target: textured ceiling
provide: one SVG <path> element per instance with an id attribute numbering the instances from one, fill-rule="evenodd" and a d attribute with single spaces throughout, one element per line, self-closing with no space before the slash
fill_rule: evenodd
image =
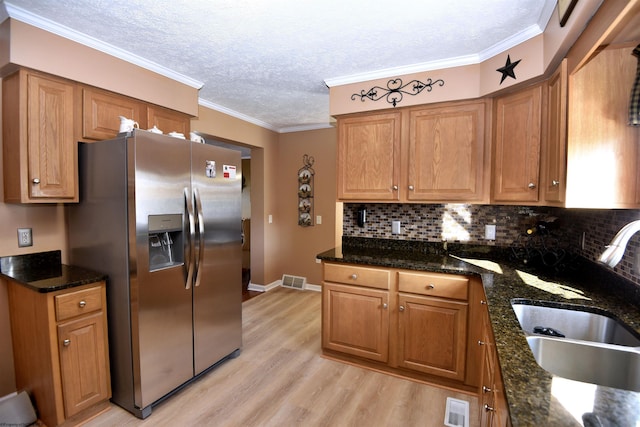
<path id="1" fill-rule="evenodd" d="M 4 5 L 9 16 L 118 55 L 125 51 L 127 59 L 169 75 L 176 73 L 195 86 L 202 84 L 199 95 L 202 104 L 280 132 L 323 127 L 330 123 L 328 85 L 382 78 L 448 66 L 475 63 L 501 52 L 543 31 L 557 0 L 207 0 L 7 0 Z"/>

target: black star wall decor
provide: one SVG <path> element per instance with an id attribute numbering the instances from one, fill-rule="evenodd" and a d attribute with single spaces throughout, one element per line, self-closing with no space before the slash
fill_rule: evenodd
<path id="1" fill-rule="evenodd" d="M 508 55 L 505 66 L 495 70 L 503 74 L 501 78 L 500 83 L 501 85 L 507 77 L 510 77 L 514 79 L 516 79 L 514 68 L 518 65 L 521 60 L 518 60 L 512 63 L 510 59 L 510 56 Z"/>

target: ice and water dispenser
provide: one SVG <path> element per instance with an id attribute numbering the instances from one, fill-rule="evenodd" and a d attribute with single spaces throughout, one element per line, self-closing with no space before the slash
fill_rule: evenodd
<path id="1" fill-rule="evenodd" d="M 148 218 L 148 227 L 149 267 L 150 271 L 154 271 L 184 264 L 184 242 L 183 237 L 182 214 L 166 214 L 164 215 L 150 215 Z"/>

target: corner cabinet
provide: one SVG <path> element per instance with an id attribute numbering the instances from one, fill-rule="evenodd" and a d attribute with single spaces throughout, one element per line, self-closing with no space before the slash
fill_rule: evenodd
<path id="1" fill-rule="evenodd" d="M 481 350 L 476 343 L 481 337 L 481 324 L 472 321 L 476 315 L 469 302 L 476 300 L 478 282 L 464 276 L 325 262 L 322 303 L 322 348 L 326 356 L 397 375 L 456 388 L 475 393 L 480 382 Z"/>
<path id="2" fill-rule="evenodd" d="M 45 293 L 33 290 L 9 279 L 7 283 L 17 389 L 28 391 L 33 398 L 40 420 L 50 427 L 65 424 L 77 424 L 107 409 L 111 395 L 107 332 L 105 281 L 103 281 L 63 290 Z"/>
<path id="3" fill-rule="evenodd" d="M 4 185 L 4 201 L 8 203 L 41 203 L 78 202 L 77 167 L 77 139 L 75 133 L 75 117 L 74 102 L 77 86 L 72 82 L 28 70 L 22 69 L 2 80 L 3 157 Z"/>
<path id="4" fill-rule="evenodd" d="M 567 102 L 568 80 L 567 61 L 566 58 L 552 75 L 545 86 L 548 101 L 547 114 L 547 136 L 542 145 L 541 155 L 542 161 L 542 188 L 543 200 L 549 204 L 562 206 L 565 200 L 566 184 L 567 112 Z"/>
<path id="5" fill-rule="evenodd" d="M 524 90 L 497 98 L 495 102 L 495 122 L 493 184 L 493 192 L 492 201 L 499 202 L 514 202 L 535 203 L 539 202 L 540 168 L 540 156 L 542 132 L 542 107 L 543 85 L 539 84 Z"/>

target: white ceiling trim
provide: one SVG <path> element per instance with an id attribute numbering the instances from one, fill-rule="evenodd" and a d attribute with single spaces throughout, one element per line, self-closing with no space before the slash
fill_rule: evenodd
<path id="1" fill-rule="evenodd" d="M 166 67 L 140 57 L 120 48 L 101 41 L 67 27 L 33 14 L 20 8 L 5 2 L 4 4 L 7 14 L 2 21 L 8 17 L 12 18 L 62 37 L 92 48 L 128 62 L 154 72 L 199 90 L 204 86 L 204 83 L 192 78 L 176 72 Z"/>
<path id="2" fill-rule="evenodd" d="M 539 25 L 534 25 L 523 30 L 511 37 L 494 45 L 478 54 L 463 56 L 441 60 L 415 64 L 408 66 L 395 67 L 369 72 L 340 77 L 325 79 L 324 82 L 329 87 L 344 85 L 379 79 L 395 77 L 402 75 L 412 74 L 430 71 L 470 65 L 478 64 L 494 56 L 502 53 L 528 40 L 541 34 L 543 31 Z"/>
<path id="3" fill-rule="evenodd" d="M 323 124 L 305 125 L 282 128 L 277 128 L 267 123 L 220 105 L 216 104 L 204 99 L 199 98 L 198 103 L 202 106 L 242 120 L 272 131 L 279 133 L 286 133 L 323 129 L 334 127 L 332 124 Z"/>
<path id="4" fill-rule="evenodd" d="M 375 71 L 332 78 L 328 78 L 324 80 L 325 84 L 329 87 L 350 84 L 379 79 L 395 77 L 401 75 L 412 74 L 455 67 L 478 64 L 486 60 L 504 52 L 522 43 L 543 33 L 555 9 L 555 3 L 551 3 L 546 2 L 537 24 L 529 27 L 477 54 L 463 56 L 436 61 L 414 64 L 411 65 L 384 69 Z"/>

